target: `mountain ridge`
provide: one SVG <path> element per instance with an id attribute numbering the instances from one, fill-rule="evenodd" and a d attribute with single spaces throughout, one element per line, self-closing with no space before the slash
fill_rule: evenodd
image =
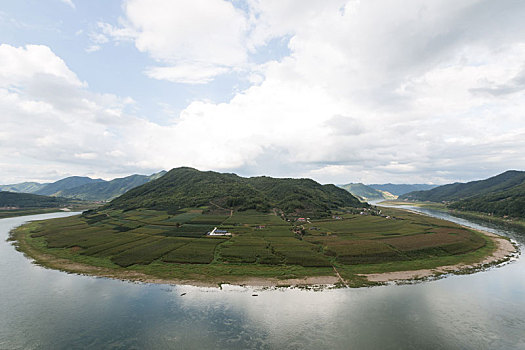
<path id="1" fill-rule="evenodd" d="M 32 193 L 44 187 L 50 183 L 27 182 L 26 182 L 21 183 L 4 185 L 0 185 L 0 191 L 3 191 L 19 193 Z"/>
<path id="2" fill-rule="evenodd" d="M 167 172 L 165 170 L 149 175 L 143 175 L 135 174 L 121 178 L 116 178 L 108 181 L 101 179 L 93 179 L 89 177 L 75 176 L 67 177 L 56 181 L 52 183 L 48 183 L 26 182 L 17 184 L 5 185 L 0 185 L 0 190 L 19 193 L 29 193 L 33 194 L 91 201 L 108 201 L 118 196 L 135 187 L 162 176 Z"/>
<path id="3" fill-rule="evenodd" d="M 439 185 L 425 184 L 398 184 L 389 183 L 385 184 L 372 184 L 366 185 L 374 189 L 388 192 L 396 196 L 400 196 L 406 193 L 422 190 L 428 190 L 438 186 Z"/>
<path id="4" fill-rule="evenodd" d="M 66 190 L 80 186 L 90 183 L 99 182 L 105 181 L 101 179 L 93 179 L 89 177 L 77 176 L 72 176 L 57 181 L 49 184 L 32 193 L 34 194 L 51 196 L 56 196 L 57 193 L 63 190 Z"/>
<path id="5" fill-rule="evenodd" d="M 521 184 L 525 182 L 525 171 L 509 170 L 497 175 L 486 179 L 473 181 L 462 183 L 458 182 L 450 184 L 442 185 L 427 191 L 416 191 L 400 196 L 400 199 L 439 202 L 445 202 L 461 200 L 480 195 L 488 194 L 509 189 L 514 186 Z"/>
<path id="6" fill-rule="evenodd" d="M 467 211 L 473 211 L 480 212 L 492 215 L 505 216 L 525 217 L 525 171 L 510 170 L 498 175 L 482 180 L 478 180 L 465 183 L 455 183 L 437 187 L 428 191 L 418 191 L 405 194 L 398 199 L 405 200 L 428 201 L 435 202 L 445 202 L 449 208 Z"/>
<path id="7" fill-rule="evenodd" d="M 362 183 L 349 183 L 344 185 L 337 185 L 342 188 L 346 190 L 355 196 L 363 199 L 363 201 L 375 200 L 390 199 L 395 199 L 398 197 L 386 191 L 377 190 L 371 187 Z"/>
<path id="8" fill-rule="evenodd" d="M 63 190 L 56 193 L 57 196 L 86 200 L 97 201 L 104 201 L 111 200 L 138 186 L 158 178 L 167 172 L 162 171 L 151 175 L 142 175 L 134 174 L 126 177 L 113 179 L 109 181 L 88 183 L 83 185 L 68 189 Z"/>
<path id="9" fill-rule="evenodd" d="M 140 208 L 158 209 L 175 211 L 187 207 L 198 207 L 212 204 L 222 208 L 241 211 L 251 209 L 262 211 L 268 211 L 275 208 L 287 213 L 298 212 L 327 214 L 331 209 L 342 207 L 361 207 L 365 205 L 348 192 L 334 185 L 322 185 L 310 179 L 273 178 L 265 176 L 246 178 L 230 173 L 221 173 L 210 171 L 201 171 L 186 167 L 172 169 L 160 178 L 135 188 L 110 202 L 106 207 L 126 210 Z"/>

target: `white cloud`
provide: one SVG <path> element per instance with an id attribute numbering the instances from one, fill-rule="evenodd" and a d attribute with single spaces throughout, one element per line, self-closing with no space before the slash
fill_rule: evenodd
<path id="1" fill-rule="evenodd" d="M 164 79 L 177 82 L 185 82 L 193 84 L 209 82 L 216 76 L 246 63 L 247 55 L 245 45 L 245 38 L 248 22 L 244 13 L 233 6 L 231 2 L 223 0 L 184 0 L 180 1 L 160 0 L 126 0 L 124 4 L 125 19 L 118 28 L 101 22 L 101 29 L 116 40 L 132 40 L 139 51 L 147 53 L 158 62 L 163 63 L 162 67 L 153 67 L 147 70 L 147 74 L 156 79 Z"/>
<path id="2" fill-rule="evenodd" d="M 152 78 L 188 83 L 207 83 L 216 76 L 235 69 L 245 69 L 253 85 L 222 104 L 206 100 L 193 100 L 171 124 L 162 126 L 123 112 L 130 102 L 116 96 L 93 94 L 49 48 L 0 46 L 0 108 L 7 121 L 0 143 L 15 146 L 2 149 L 1 164 L 8 164 L 13 158 L 46 160 L 65 169 L 73 163 L 79 169 L 108 169 L 112 173 L 133 169 L 158 169 L 186 165 L 198 168 L 284 176 L 312 176 L 324 182 L 442 182 L 485 177 L 512 168 L 525 168 L 525 141 L 523 66 L 525 58 L 525 27 L 522 23 L 525 6 L 517 2 L 455 1 L 361 1 L 340 2 L 250 1 L 246 13 L 234 8 L 230 2 L 210 1 L 173 2 L 130 0 L 124 6 L 125 17 L 117 27 L 100 23 L 104 37 L 131 42 L 157 62 L 145 71 Z M 253 67 L 247 58 L 275 38 L 287 40 L 290 53 L 284 58 Z"/>
<path id="3" fill-rule="evenodd" d="M 89 35 L 91 42 L 98 44 L 104 44 L 108 42 L 109 40 L 106 35 L 102 34 L 103 33 L 90 32 Z"/>
<path id="4" fill-rule="evenodd" d="M 91 45 L 89 46 L 84 50 L 89 53 L 95 52 L 101 50 L 102 47 L 99 45 Z"/>
<path id="5" fill-rule="evenodd" d="M 74 9 L 76 8 L 76 7 L 72 0 L 61 0 L 63 3 L 69 6 Z"/>
<path id="6" fill-rule="evenodd" d="M 167 80 L 173 82 L 192 84 L 204 84 L 210 82 L 216 76 L 227 72 L 228 68 L 215 65 L 195 64 L 180 64 L 176 66 L 160 67 L 158 66 L 149 68 L 144 72 L 151 78 L 162 80 Z"/>
<path id="7" fill-rule="evenodd" d="M 205 168 L 241 169 L 249 173 L 261 173 L 280 168 L 288 174 L 314 176 L 323 181 L 341 182 L 358 180 L 366 182 L 397 181 L 444 182 L 459 178 L 483 177 L 511 168 L 525 168 L 525 159 L 509 156 L 525 150 L 521 136 L 525 133 L 525 124 L 520 118 L 525 107 L 523 92 L 516 88 L 510 96 L 482 96 L 475 90 L 519 81 L 525 57 L 523 43 L 524 26 L 517 24 L 525 9 L 476 1 L 453 3 L 412 1 L 404 4 L 371 1 L 347 3 L 342 10 L 340 1 L 306 6 L 298 11 L 288 10 L 296 7 L 292 1 L 251 3 L 258 13 L 251 39 L 254 48 L 279 35 L 289 35 L 291 55 L 278 62 L 270 62 L 260 71 L 265 80 L 241 93 L 227 103 L 195 102 L 184 111 L 181 119 L 172 131 L 175 145 L 194 144 L 191 148 L 173 156 L 175 160 Z M 502 14 L 487 21 L 487 16 L 497 10 Z M 462 141 L 449 143 L 446 139 Z"/>
<path id="8" fill-rule="evenodd" d="M 0 133 L 0 161 L 4 178 L 15 180 L 20 176 L 24 177 L 33 176 L 43 178 L 48 174 L 53 177 L 63 174 L 97 172 L 100 166 L 107 167 L 109 173 L 123 172 L 126 167 L 126 158 L 108 155 L 108 151 L 125 148 L 117 136 L 125 131 L 126 127 L 135 128 L 140 126 L 141 121 L 136 118 L 127 116 L 122 112 L 133 101 L 114 96 L 91 93 L 65 63 L 46 46 L 30 45 L 19 48 L 4 44 L 0 46 L 0 104 L 2 133 Z"/>
<path id="9" fill-rule="evenodd" d="M 83 85 L 75 74 L 69 70 L 64 61 L 55 55 L 47 46 L 39 45 L 28 45 L 24 47 L 17 48 L 3 43 L 0 47 L 0 87 L 14 86 L 30 81 L 38 75 L 44 75 L 62 80 L 74 86 L 78 87 Z"/>

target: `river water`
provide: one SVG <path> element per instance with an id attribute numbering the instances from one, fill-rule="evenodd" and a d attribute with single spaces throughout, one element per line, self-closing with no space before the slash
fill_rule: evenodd
<path id="1" fill-rule="evenodd" d="M 10 230 L 26 221 L 69 215 L 57 213 L 5 219 L 0 220 L 0 349 L 241 349 L 521 349 L 525 349 L 525 263 L 521 259 L 501 267 L 467 276 L 453 276 L 439 280 L 409 285 L 393 285 L 369 288 L 315 291 L 293 290 L 258 290 L 231 286 L 222 289 L 143 284 L 69 274 L 36 266 L 6 241 Z M 512 237 L 523 246 L 525 242 L 525 233 L 502 227 L 490 226 L 450 217 L 438 212 L 425 210 L 428 214 L 443 217 L 467 225 Z"/>

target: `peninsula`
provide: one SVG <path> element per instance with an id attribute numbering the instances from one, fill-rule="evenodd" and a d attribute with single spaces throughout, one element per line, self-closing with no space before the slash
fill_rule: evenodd
<path id="1" fill-rule="evenodd" d="M 243 178 L 234 174 L 203 172 L 190 168 L 176 168 L 159 178 L 133 189 L 100 208 L 86 211 L 80 215 L 26 224 L 13 231 L 11 237 L 19 249 L 42 265 L 70 272 L 149 282 L 212 285 L 224 283 L 262 285 L 332 284 L 342 286 L 366 286 L 394 279 L 400 271 L 413 271 L 407 278 L 414 278 L 472 268 L 504 260 L 515 248 L 502 237 L 495 237 L 442 220 L 396 209 L 373 207 L 361 202 L 348 192 L 333 185 L 322 185 L 310 179 L 285 179 L 266 177 Z"/>

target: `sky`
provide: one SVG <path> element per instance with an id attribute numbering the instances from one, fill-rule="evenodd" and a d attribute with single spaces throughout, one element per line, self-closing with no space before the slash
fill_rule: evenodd
<path id="1" fill-rule="evenodd" d="M 181 166 L 224 172 L 233 172 L 243 176 L 308 177 L 323 183 L 445 183 L 481 179 L 512 169 L 525 170 L 525 2 L 517 0 L 381 0 L 245 0 L 0 0 L 0 184 L 34 181 L 47 182 L 74 175 L 111 179 L 136 173 L 148 174 Z"/>

